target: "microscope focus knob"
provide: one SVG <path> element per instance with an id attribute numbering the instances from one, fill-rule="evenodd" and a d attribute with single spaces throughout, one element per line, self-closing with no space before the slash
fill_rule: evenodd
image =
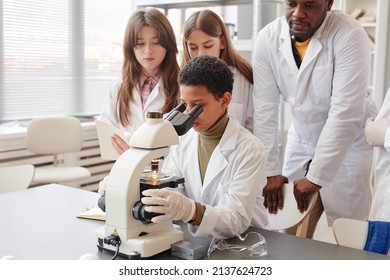
<path id="1" fill-rule="evenodd" d="M 151 111 L 147 112 L 147 118 L 152 119 L 162 119 L 163 115 L 161 112 L 154 111 Z"/>
<path id="2" fill-rule="evenodd" d="M 156 216 L 163 215 L 159 213 L 147 212 L 145 209 L 146 205 L 141 202 L 142 201 L 137 201 L 134 205 L 132 209 L 132 212 L 133 216 L 136 220 L 140 220 L 141 222 L 145 224 L 149 224 L 152 223 L 151 219 Z"/>

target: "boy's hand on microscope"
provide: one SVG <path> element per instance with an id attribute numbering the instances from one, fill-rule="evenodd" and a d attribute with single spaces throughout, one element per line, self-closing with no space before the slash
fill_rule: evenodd
<path id="1" fill-rule="evenodd" d="M 146 205 L 145 210 L 149 212 L 159 213 L 164 214 L 152 218 L 152 222 L 156 223 L 168 221 L 173 220 L 182 220 L 185 222 L 191 221 L 195 213 L 195 201 L 186 197 L 186 196 L 179 192 L 167 189 L 149 189 L 142 192 L 144 196 L 141 200 L 142 203 Z"/>

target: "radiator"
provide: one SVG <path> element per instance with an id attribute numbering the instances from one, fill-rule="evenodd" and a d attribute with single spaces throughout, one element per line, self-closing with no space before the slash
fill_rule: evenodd
<path id="1" fill-rule="evenodd" d="M 77 181 L 63 182 L 61 184 L 69 186 L 76 187 L 92 191 L 97 191 L 99 182 L 107 175 L 109 174 L 114 162 L 103 160 L 100 155 L 100 151 L 95 124 L 92 122 L 82 123 L 84 138 L 82 150 L 76 153 L 59 154 L 59 159 L 60 165 L 66 166 L 77 165 L 88 168 L 92 176 L 87 179 Z M 16 128 L 0 129 L 0 166 L 11 166 L 25 164 L 31 164 L 35 166 L 48 166 L 53 165 L 53 156 L 41 155 L 37 155 L 33 154 L 26 149 L 25 138 L 26 126 L 21 126 Z M 7 130 L 7 133 L 2 132 Z M 34 188 L 34 185 L 29 186 Z"/>

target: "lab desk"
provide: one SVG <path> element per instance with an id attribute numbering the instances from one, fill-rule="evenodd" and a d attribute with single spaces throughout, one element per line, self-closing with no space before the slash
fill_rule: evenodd
<path id="1" fill-rule="evenodd" d="M 0 257 L 10 255 L 19 260 L 75 260 L 87 253 L 91 253 L 97 255 L 99 259 L 110 259 L 112 255 L 97 248 L 96 243 L 96 229 L 103 226 L 105 222 L 85 219 L 76 218 L 77 214 L 87 207 L 95 206 L 99 197 L 97 193 L 55 184 L 50 184 L 25 190 L 0 194 Z M 351 260 L 360 259 L 390 259 L 388 256 L 349 248 L 261 229 L 255 229 L 266 238 L 268 249 L 268 255 L 258 258 L 276 260 L 288 260 L 292 259 L 303 260 L 328 260 L 347 259 Z M 237 256 L 227 251 L 217 251 L 211 255 L 211 259 L 237 259 Z M 153 257 L 155 259 L 173 259 L 168 250 Z M 193 243 L 203 244 L 206 249 L 207 239 L 192 238 L 187 240 Z"/>

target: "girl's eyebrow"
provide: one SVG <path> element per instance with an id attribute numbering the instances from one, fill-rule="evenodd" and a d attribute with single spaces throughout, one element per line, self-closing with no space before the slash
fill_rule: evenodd
<path id="1" fill-rule="evenodd" d="M 200 44 L 203 44 L 201 45 L 206 44 L 212 42 L 212 40 L 208 40 L 206 41 Z M 194 43 L 190 43 L 190 42 L 187 44 L 192 45 L 197 45 Z"/>
<path id="2" fill-rule="evenodd" d="M 149 38 L 152 40 L 156 40 L 157 39 L 158 41 L 159 37 L 157 36 Z M 140 40 L 147 40 L 143 37 L 138 37 L 135 39 Z"/>

